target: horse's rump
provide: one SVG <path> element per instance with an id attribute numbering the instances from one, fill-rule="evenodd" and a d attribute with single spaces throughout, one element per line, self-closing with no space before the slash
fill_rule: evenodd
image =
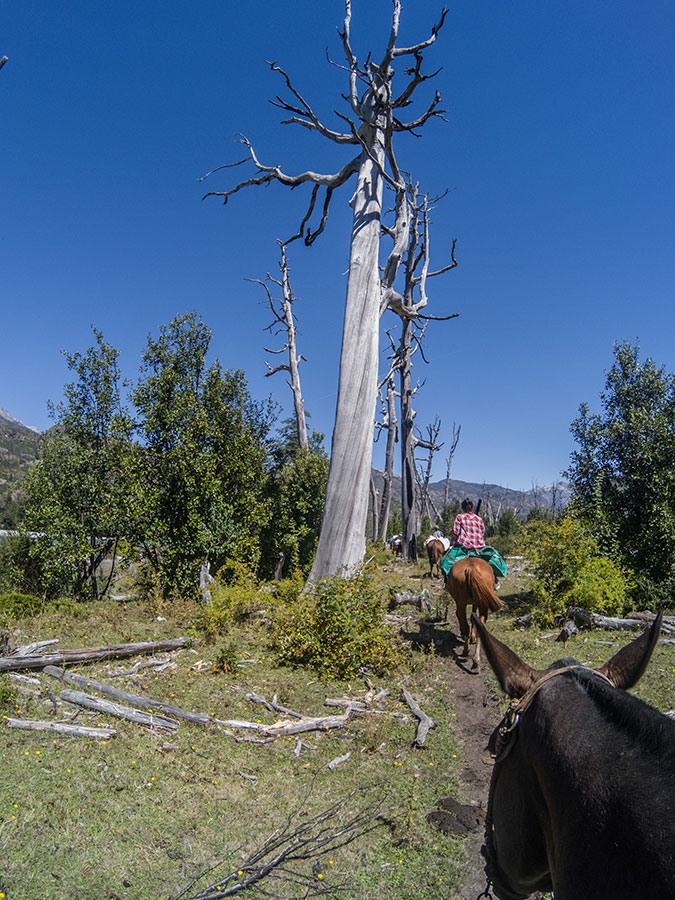
<path id="1" fill-rule="evenodd" d="M 446 588 L 456 601 L 470 603 L 474 606 L 484 615 L 485 611 L 498 612 L 503 606 L 503 602 L 496 594 L 494 590 L 494 575 L 491 567 L 486 561 L 478 557 L 465 557 L 454 564 L 446 580 Z"/>

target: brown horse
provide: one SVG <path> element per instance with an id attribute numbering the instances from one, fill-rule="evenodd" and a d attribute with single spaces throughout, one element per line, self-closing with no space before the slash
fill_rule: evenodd
<path id="1" fill-rule="evenodd" d="M 426 546 L 430 567 L 429 578 L 433 577 L 435 566 L 438 577 L 441 577 L 440 564 L 441 560 L 445 552 L 446 548 L 442 541 L 438 539 L 430 539 L 426 542 Z"/>
<path id="2" fill-rule="evenodd" d="M 487 561 L 478 557 L 468 556 L 457 561 L 452 567 L 445 579 L 445 589 L 452 597 L 456 605 L 456 610 L 461 636 L 464 642 L 464 655 L 468 657 L 470 653 L 470 644 L 476 644 L 472 668 L 477 671 L 480 669 L 480 646 L 477 642 L 476 630 L 473 624 L 470 628 L 467 618 L 467 606 L 471 605 L 474 613 L 477 612 L 482 623 L 486 622 L 489 612 L 499 611 L 503 606 L 503 602 L 494 592 L 495 578 L 492 568 Z"/>
<path id="3" fill-rule="evenodd" d="M 535 670 L 494 637 L 473 617 L 484 651 L 503 689 L 511 699 L 511 708 L 490 741 L 495 758 L 487 811 L 484 853 L 489 887 L 500 900 L 522 900 L 537 891 L 554 893 L 556 900 L 630 900 L 675 896 L 675 722 L 626 692 L 644 673 L 661 630 L 661 613 L 648 631 L 619 651 L 598 670 L 589 669 L 570 659 L 560 660 L 545 671 Z"/>

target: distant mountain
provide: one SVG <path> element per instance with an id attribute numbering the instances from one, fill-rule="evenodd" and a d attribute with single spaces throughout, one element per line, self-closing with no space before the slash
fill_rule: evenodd
<path id="1" fill-rule="evenodd" d="M 18 419 L 17 419 L 0 406 L 0 425 L 5 425 L 14 426 L 31 431 L 39 435 L 41 434 L 40 430 L 33 426 L 27 425 Z"/>
<path id="2" fill-rule="evenodd" d="M 0 407 L 0 528 L 12 528 L 16 526 L 20 508 L 21 493 L 19 484 L 27 470 L 37 457 L 37 449 L 41 434 L 39 429 L 27 425 L 14 417 L 5 410 Z"/>
<path id="3" fill-rule="evenodd" d="M 448 498 L 450 502 L 454 499 L 470 499 L 476 504 L 481 500 L 481 509 L 484 514 L 490 507 L 497 518 L 504 509 L 511 508 L 519 518 L 524 519 L 532 508 L 551 509 L 554 505 L 558 510 L 567 505 L 570 498 L 570 491 L 568 483 L 563 481 L 552 485 L 537 487 L 525 492 L 514 490 L 490 483 L 470 483 L 451 479 L 449 483 Z M 445 480 L 429 485 L 429 491 L 433 502 L 440 513 L 444 505 L 445 493 Z M 400 506 L 400 477 L 394 476 L 394 506 Z M 383 482 L 383 470 L 374 470 L 373 475 L 377 492 L 381 493 Z"/>

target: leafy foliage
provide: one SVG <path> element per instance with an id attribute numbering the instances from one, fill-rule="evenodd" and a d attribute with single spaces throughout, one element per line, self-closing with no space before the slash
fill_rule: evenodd
<path id="1" fill-rule="evenodd" d="M 494 534 L 490 536 L 489 544 L 497 549 L 503 556 L 508 555 L 513 553 L 516 547 L 522 531 L 522 526 L 514 511 L 510 508 L 506 508 L 502 513 L 497 521 Z"/>
<path id="2" fill-rule="evenodd" d="M 610 615 L 623 613 L 631 583 L 629 579 L 614 562 L 601 554 L 596 540 L 579 521 L 567 515 L 559 521 L 536 520 L 526 526 L 524 535 L 526 550 L 533 564 L 533 576 L 531 585 L 532 601 L 536 619 L 549 624 L 557 615 L 566 613 L 570 607 L 580 606 Z"/>
<path id="3" fill-rule="evenodd" d="M 299 594 L 295 603 L 278 613 L 273 625 L 272 645 L 280 662 L 291 665 L 307 666 L 316 670 L 321 677 L 349 678 L 363 668 L 371 669 L 379 675 L 395 667 L 401 661 L 402 647 L 390 629 L 384 622 L 385 602 L 368 577 L 361 575 L 351 579 L 332 578 L 319 581 L 312 590 Z"/>
<path id="4" fill-rule="evenodd" d="M 66 593 L 97 598 L 104 588 L 97 575 L 98 564 L 115 548 L 116 538 L 129 532 L 134 504 L 127 476 L 131 469 L 130 458 L 134 451 L 130 441 L 134 424 L 121 402 L 118 352 L 105 341 L 101 332 L 93 328 L 96 344 L 83 353 L 65 354 L 68 367 L 78 378 L 64 387 L 64 401 L 50 409 L 57 426 L 44 435 L 40 444 L 38 461 L 27 473 L 23 486 L 26 496 L 24 527 L 36 534 L 28 554 L 35 559 L 42 578 L 41 589 L 46 597 Z"/>
<path id="5" fill-rule="evenodd" d="M 308 448 L 302 449 L 294 436 L 287 427 L 272 448 L 272 464 L 270 472 L 269 495 L 272 512 L 263 539 L 266 555 L 261 561 L 261 572 L 270 576 L 277 553 L 282 551 L 286 557 L 285 572 L 292 573 L 296 568 L 308 575 L 315 555 L 323 513 L 329 465 L 328 457 L 322 446 L 323 436 L 317 433 L 312 435 Z"/>
<path id="6" fill-rule="evenodd" d="M 168 327 L 161 327 L 159 339 L 148 339 L 141 369 L 142 377 L 132 397 L 140 415 L 140 426 L 145 448 L 143 463 L 145 479 L 144 518 L 138 533 L 146 557 L 159 575 L 166 596 L 190 596 L 196 594 L 200 564 L 207 556 L 217 568 L 228 556 L 237 556 L 254 567 L 258 562 L 261 532 L 270 515 L 265 499 L 266 439 L 274 416 L 270 404 L 255 404 L 250 397 L 243 371 L 223 372 L 219 363 L 205 365 L 212 333 L 194 312 L 174 318 Z"/>
<path id="7" fill-rule="evenodd" d="M 625 342 L 614 346 L 615 361 L 606 376 L 605 388 L 601 396 L 602 414 L 592 414 L 585 403 L 581 405 L 579 415 L 572 423 L 571 430 L 579 447 L 573 454 L 568 474 L 573 492 L 572 507 L 592 530 L 602 551 L 634 572 L 638 601 L 645 605 L 669 596 L 675 583 L 672 564 L 675 557 L 675 377 L 649 359 L 640 362 L 638 347 Z"/>

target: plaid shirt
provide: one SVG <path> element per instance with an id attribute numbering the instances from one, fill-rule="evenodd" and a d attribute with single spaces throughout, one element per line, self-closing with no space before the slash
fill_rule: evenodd
<path id="1" fill-rule="evenodd" d="M 454 523 L 452 535 L 452 540 L 454 544 L 458 544 L 468 549 L 479 549 L 485 547 L 485 526 L 482 518 L 474 513 L 460 513 L 456 518 Z"/>

